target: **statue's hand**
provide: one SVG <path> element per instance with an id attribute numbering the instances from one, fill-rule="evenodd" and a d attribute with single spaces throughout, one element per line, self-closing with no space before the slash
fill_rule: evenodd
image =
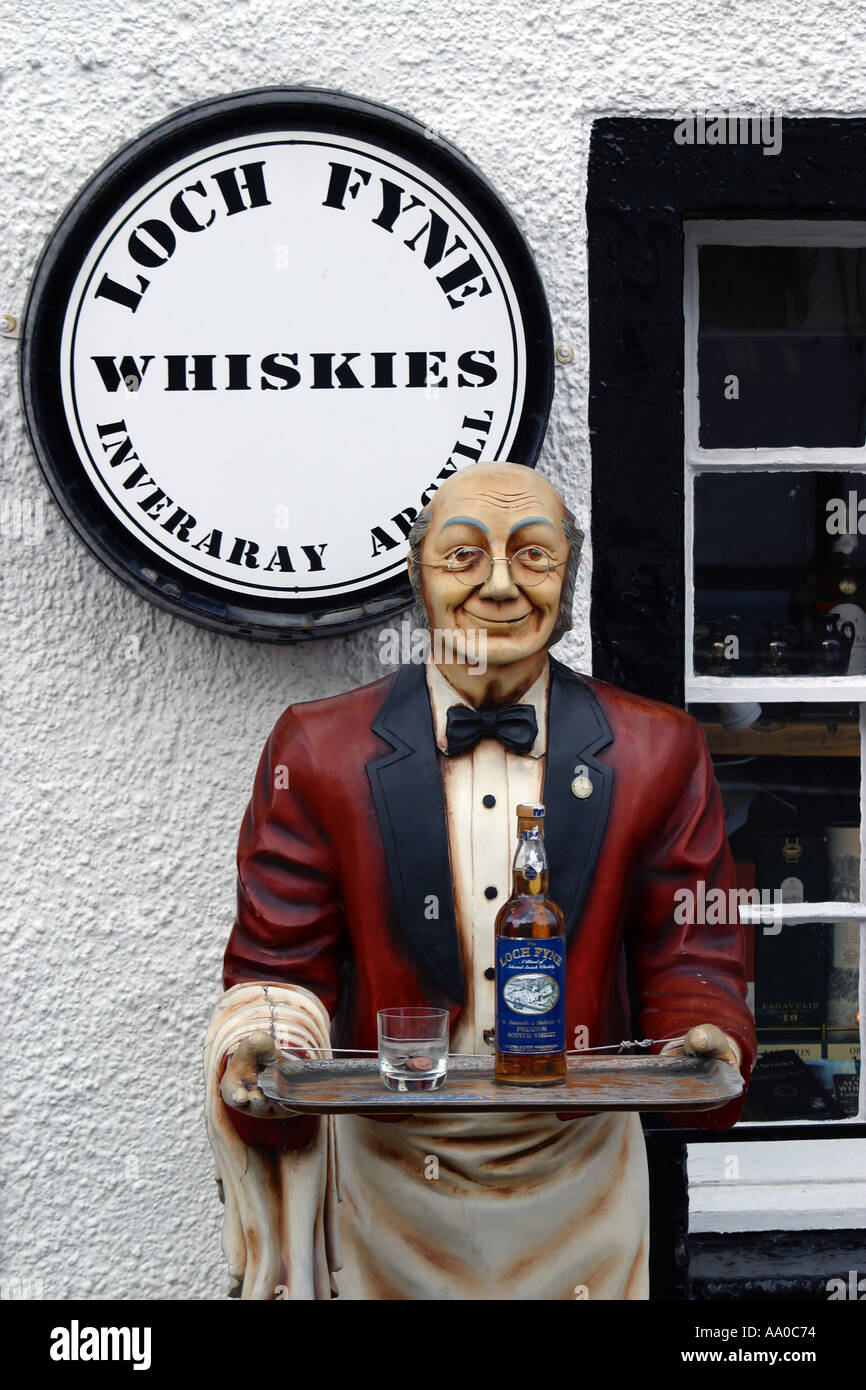
<path id="1" fill-rule="evenodd" d="M 258 1084 L 258 1073 L 272 1063 L 281 1060 L 281 1055 L 271 1035 L 262 1029 L 253 1033 L 239 1045 L 229 1059 L 220 1084 L 221 1095 L 226 1105 L 255 1118 L 285 1118 L 292 1113 L 277 1103 L 266 1098 Z"/>
<path id="2" fill-rule="evenodd" d="M 667 1055 L 678 1055 L 714 1058 L 725 1061 L 738 1070 L 740 1065 L 740 1054 L 736 1043 L 717 1026 L 713 1024 L 701 1024 L 691 1028 L 679 1045 L 667 1045 L 662 1051 Z"/>

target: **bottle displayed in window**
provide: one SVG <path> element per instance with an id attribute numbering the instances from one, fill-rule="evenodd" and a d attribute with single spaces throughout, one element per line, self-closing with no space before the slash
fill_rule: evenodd
<path id="1" fill-rule="evenodd" d="M 760 927 L 755 937 L 755 1020 L 766 1041 L 784 1042 L 786 1037 L 804 1041 L 816 1036 L 820 1054 L 820 1026 L 826 1020 L 827 998 L 828 930 L 820 924 L 784 925 L 781 920 Z M 827 895 L 827 835 L 790 831 L 756 837 L 756 886 L 763 898 L 779 904 L 825 900 Z"/>

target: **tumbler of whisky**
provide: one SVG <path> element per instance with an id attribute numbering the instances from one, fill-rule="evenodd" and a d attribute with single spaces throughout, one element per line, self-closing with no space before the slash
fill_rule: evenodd
<path id="1" fill-rule="evenodd" d="M 495 1020 L 495 1081 L 521 1085 L 549 1085 L 565 1083 L 566 1074 L 565 1011 L 565 940 L 564 917 L 559 907 L 548 897 L 548 872 L 543 835 L 544 805 L 518 805 L 518 847 L 513 863 L 512 894 L 496 915 L 495 926 L 496 1013 Z"/>

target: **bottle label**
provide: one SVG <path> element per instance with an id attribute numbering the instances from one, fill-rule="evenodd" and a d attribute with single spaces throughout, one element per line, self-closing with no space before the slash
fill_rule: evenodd
<path id="1" fill-rule="evenodd" d="M 565 1051 L 565 942 L 560 936 L 538 940 L 522 938 L 496 937 L 496 1018 L 495 1039 L 497 1052 L 534 1056 Z"/>

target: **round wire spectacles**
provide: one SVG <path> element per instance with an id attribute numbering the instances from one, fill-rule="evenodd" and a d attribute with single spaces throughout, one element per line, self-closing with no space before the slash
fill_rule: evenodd
<path id="1" fill-rule="evenodd" d="M 468 587 L 483 585 L 490 579 L 495 560 L 502 560 L 507 564 L 511 578 L 516 584 L 529 587 L 537 586 L 556 569 L 567 564 L 567 560 L 553 562 L 545 550 L 537 546 L 525 546 L 510 557 L 494 557 L 481 547 L 471 546 L 458 547 L 444 562 L 420 562 L 423 566 L 445 570 L 454 575 L 457 580 Z"/>

